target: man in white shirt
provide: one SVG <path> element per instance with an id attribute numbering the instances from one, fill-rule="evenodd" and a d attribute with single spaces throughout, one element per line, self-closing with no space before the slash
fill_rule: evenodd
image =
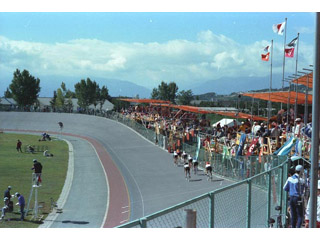
<path id="1" fill-rule="evenodd" d="M 295 123 L 294 132 L 294 136 L 298 138 L 300 137 L 302 126 L 303 128 L 303 123 L 301 122 L 301 118 L 296 118 Z"/>

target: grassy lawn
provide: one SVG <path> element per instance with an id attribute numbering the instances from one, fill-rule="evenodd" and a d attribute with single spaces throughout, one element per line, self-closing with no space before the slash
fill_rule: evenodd
<path id="1" fill-rule="evenodd" d="M 0 208 L 2 208 L 4 203 L 3 198 L 4 192 L 10 184 L 12 188 L 10 192 L 12 196 L 16 192 L 18 192 L 24 196 L 26 203 L 25 210 L 27 207 L 28 201 L 31 190 L 33 159 L 37 159 L 43 166 L 42 173 L 42 186 L 38 188 L 38 202 L 44 202 L 44 206 L 39 215 L 44 215 L 43 220 L 50 212 L 51 204 L 50 197 L 57 201 L 62 190 L 66 175 L 68 163 L 68 146 L 66 142 L 56 140 L 52 137 L 52 141 L 37 141 L 40 139 L 40 135 L 27 135 L 8 133 L 0 133 Z M 0 221 L 0 228 L 31 228 L 38 227 L 41 223 L 37 221 L 31 221 L 32 216 L 32 212 L 31 210 L 23 222 L 19 221 L 20 217 L 19 210 L 19 206 L 16 206 L 17 198 L 13 198 L 14 208 L 13 213 L 7 213 L 4 221 Z M 25 146 L 30 145 L 35 147 L 36 152 L 33 154 L 25 152 Z M 22 143 L 22 153 L 16 151 L 16 145 L 18 138 Z M 44 149 L 47 149 L 55 156 L 51 157 L 44 157 L 43 154 Z M 34 200 L 34 193 L 30 205 L 30 209 L 33 210 Z"/>

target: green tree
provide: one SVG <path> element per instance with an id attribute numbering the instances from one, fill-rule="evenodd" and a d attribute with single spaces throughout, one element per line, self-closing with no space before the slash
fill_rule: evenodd
<path id="1" fill-rule="evenodd" d="M 58 109 L 63 110 L 64 110 L 65 106 L 65 99 L 63 91 L 61 88 L 59 88 L 57 90 L 57 94 L 56 103 L 55 105 Z"/>
<path id="2" fill-rule="evenodd" d="M 151 95 L 151 99 L 155 99 L 159 100 L 160 99 L 159 92 L 157 88 L 153 88 Z"/>
<path id="3" fill-rule="evenodd" d="M 179 104 L 184 105 L 189 105 L 190 103 L 193 99 L 193 94 L 191 89 L 186 91 L 183 90 L 179 92 L 177 96 L 178 102 Z"/>
<path id="4" fill-rule="evenodd" d="M 151 96 L 152 99 L 156 99 L 170 101 L 174 103 L 175 101 L 176 95 L 178 90 L 178 86 L 173 82 L 171 82 L 168 84 L 162 81 L 160 85 L 158 85 L 158 88 L 154 88 L 152 91 Z"/>
<path id="5" fill-rule="evenodd" d="M 19 106 L 24 107 L 29 107 L 35 103 L 36 102 L 39 95 L 38 95 L 40 91 L 40 79 L 36 78 L 29 74 L 28 70 L 23 70 L 21 73 L 19 69 L 15 70 L 12 82 L 9 87 L 12 93 L 13 97 L 13 98 L 17 103 Z"/>
<path id="6" fill-rule="evenodd" d="M 94 102 L 96 98 L 96 89 L 97 85 L 95 81 L 93 83 L 90 78 L 87 78 L 87 80 L 82 79 L 81 81 L 75 84 L 75 92 L 78 99 L 78 103 L 80 107 L 87 111 L 90 104 L 94 104 Z"/>
<path id="7" fill-rule="evenodd" d="M 55 110 L 57 97 L 57 93 L 55 90 L 53 93 L 53 97 L 50 101 L 50 104 L 53 110 L 54 108 Z"/>
<path id="8" fill-rule="evenodd" d="M 178 85 L 177 87 L 176 83 L 172 82 L 170 82 L 168 86 L 168 100 L 171 102 L 175 103 L 176 93 L 177 95 L 178 89 Z"/>
<path id="9" fill-rule="evenodd" d="M 100 105 L 100 112 L 102 111 L 102 107 L 107 99 L 108 100 L 109 100 L 110 102 L 111 98 L 108 92 L 108 88 L 105 86 L 103 86 L 99 91 L 98 98 L 98 102 Z"/>

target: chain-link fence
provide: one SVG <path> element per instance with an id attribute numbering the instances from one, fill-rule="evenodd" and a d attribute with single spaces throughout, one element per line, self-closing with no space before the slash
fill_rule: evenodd
<path id="1" fill-rule="evenodd" d="M 263 173 L 239 182 L 208 193 L 142 218 L 120 226 L 120 228 L 138 227 L 147 228 L 168 228 L 185 227 L 187 223 L 188 219 L 186 212 L 191 209 L 196 215 L 195 227 L 200 228 L 261 228 L 268 227 L 268 220 L 271 216 L 276 215 L 275 206 L 280 206 L 286 210 L 286 201 L 279 192 L 282 187 L 282 183 L 286 175 L 282 174 L 287 171 L 288 163 L 286 160 L 281 165 Z M 285 216 L 282 220 L 285 221 Z"/>
<path id="2" fill-rule="evenodd" d="M 121 227 L 145 227 L 168 228 L 183 227 L 186 225 L 187 211 L 191 209 L 196 212 L 196 227 L 206 228 L 208 227 L 231 228 L 239 228 L 252 227 L 259 228 L 268 227 L 268 219 L 277 214 L 275 207 L 281 205 L 283 214 L 287 208 L 286 194 L 283 194 L 282 186 L 287 177 L 288 167 L 287 156 L 264 155 L 262 156 L 241 156 L 237 157 L 233 156 L 225 156 L 219 153 L 209 152 L 204 149 L 200 148 L 198 155 L 199 166 L 204 168 L 206 161 L 211 162 L 214 173 L 239 182 L 231 185 L 197 197 L 164 210 L 120 226 Z M 143 124 L 114 112 L 109 112 L 106 117 L 120 122 L 130 127 L 154 143 L 167 150 L 171 137 L 158 134 L 153 130 L 149 129 Z M 194 140 L 187 143 L 182 142 L 179 147 L 188 154 L 195 156 L 197 151 L 197 147 Z"/>

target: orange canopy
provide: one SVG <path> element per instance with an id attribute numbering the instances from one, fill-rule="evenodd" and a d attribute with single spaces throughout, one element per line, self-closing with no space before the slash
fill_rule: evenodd
<path id="1" fill-rule="evenodd" d="M 251 116 L 251 114 L 248 114 L 240 112 L 227 112 L 221 111 L 205 110 L 200 107 L 191 106 L 183 105 L 179 105 L 167 104 L 166 107 L 176 108 L 181 110 L 191 112 L 203 114 L 215 114 L 232 117 L 232 118 L 236 118 L 251 119 L 259 121 L 267 121 L 267 118 L 258 116 Z M 152 105 L 160 105 L 156 103 Z M 164 104 L 160 104 L 162 105 L 160 106 L 164 106 Z"/>
<path id="2" fill-rule="evenodd" d="M 216 111 L 215 113 L 220 115 L 227 116 L 234 118 L 250 119 L 260 121 L 267 121 L 267 118 L 259 116 L 257 116 L 253 115 L 240 112 L 222 112 Z"/>
<path id="3" fill-rule="evenodd" d="M 309 88 L 313 88 L 313 73 L 308 73 L 310 74 L 307 74 L 299 78 L 293 80 L 293 83 L 295 83 L 307 86 Z"/>
<path id="4" fill-rule="evenodd" d="M 269 94 L 270 96 L 270 101 L 273 102 L 277 102 L 288 103 L 289 98 L 290 100 L 290 104 L 295 104 L 296 92 L 292 91 L 289 92 L 285 91 L 284 92 L 280 91 L 278 92 L 270 92 L 272 93 L 266 92 L 247 93 L 243 93 L 242 95 L 247 96 L 254 98 L 265 100 L 269 101 Z M 306 95 L 303 93 L 298 92 L 297 97 L 297 104 L 304 104 Z M 308 104 L 312 104 L 312 95 L 309 94 L 308 97 Z"/>
<path id="5" fill-rule="evenodd" d="M 170 101 L 159 100 L 153 99 L 130 99 L 126 98 L 128 99 L 121 99 L 119 100 L 125 101 L 139 103 L 170 103 Z"/>

